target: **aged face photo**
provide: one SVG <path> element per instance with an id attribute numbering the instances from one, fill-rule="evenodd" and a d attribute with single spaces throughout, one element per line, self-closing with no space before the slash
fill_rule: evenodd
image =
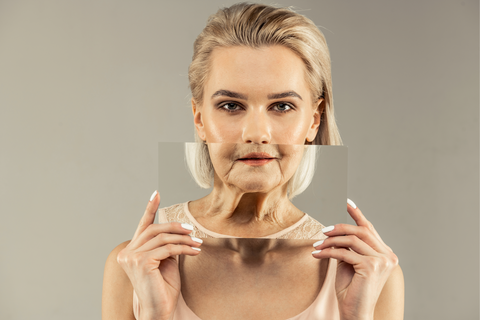
<path id="1" fill-rule="evenodd" d="M 279 177 L 266 182 L 272 176 L 277 176 L 283 177 L 282 172 L 289 171 L 293 177 L 300 165 L 303 176 L 296 172 L 297 177 L 302 183 L 295 187 L 297 194 L 293 198 L 289 198 L 288 190 L 279 191 L 280 195 L 284 194 L 284 198 L 289 199 L 299 209 L 326 226 L 331 224 L 347 222 L 347 215 L 344 210 L 344 200 L 346 196 L 348 151 L 346 146 L 321 146 L 311 145 L 307 146 L 291 145 L 268 145 L 270 154 L 280 157 L 301 158 L 284 165 L 290 167 L 286 170 L 281 170 L 277 160 L 246 160 L 254 163 L 250 166 L 241 162 L 244 154 L 241 150 L 248 146 L 244 144 L 219 143 L 209 144 L 207 153 L 202 143 L 179 143 L 159 142 L 158 147 L 158 186 L 161 197 L 161 208 L 205 197 L 212 192 L 215 172 L 206 173 L 201 164 L 206 161 L 198 161 L 207 154 L 211 155 L 210 150 L 214 149 L 213 153 L 215 158 L 218 149 L 226 156 L 221 156 L 216 160 L 220 163 L 214 168 L 233 167 L 232 163 L 238 162 L 233 166 L 238 166 L 238 175 L 226 175 L 229 187 L 233 193 L 239 189 L 244 193 L 246 186 L 251 188 L 251 184 L 264 187 L 268 186 L 269 190 L 284 189 L 290 187 Z M 266 177 L 262 177 L 260 172 L 249 173 L 266 165 L 272 165 L 271 173 Z M 255 162 L 266 163 L 261 166 Z M 164 185 L 163 181 L 171 181 Z M 280 188 L 276 185 L 280 180 Z M 219 184 L 225 184 L 222 180 Z"/>

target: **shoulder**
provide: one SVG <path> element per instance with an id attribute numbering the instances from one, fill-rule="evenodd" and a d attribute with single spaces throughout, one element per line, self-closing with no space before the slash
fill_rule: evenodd
<path id="1" fill-rule="evenodd" d="M 106 260 L 105 266 L 104 281 L 107 275 L 109 275 L 115 274 L 117 276 L 121 276 L 121 278 L 127 277 L 128 280 L 128 278 L 124 271 L 118 263 L 117 261 L 117 257 L 120 251 L 124 249 L 131 241 L 132 240 L 128 240 L 121 243 L 114 248 L 109 254 Z"/>
<path id="2" fill-rule="evenodd" d="M 117 265 L 120 269 L 122 268 L 118 265 L 117 260 L 118 253 L 126 247 L 131 241 L 132 240 L 129 240 L 125 241 L 116 246 L 109 254 L 106 261 L 106 268 L 107 266 L 110 268 L 117 269 Z"/>
<path id="3" fill-rule="evenodd" d="M 117 254 L 131 242 L 131 240 L 128 240 L 123 242 L 118 245 L 110 252 L 109 257 L 113 255 Z"/>
<path id="4" fill-rule="evenodd" d="M 102 295 L 102 319 L 135 319 L 133 316 L 133 287 L 127 275 L 118 263 L 117 260 L 118 253 L 126 247 L 131 242 L 128 240 L 119 244 L 111 251 L 106 260 L 104 272 Z"/>
<path id="5" fill-rule="evenodd" d="M 374 318 L 376 320 L 390 319 L 394 320 L 398 320 L 403 319 L 404 315 L 404 279 L 403 272 L 400 266 L 401 265 L 397 265 L 390 275 L 381 292 L 376 304 Z"/>

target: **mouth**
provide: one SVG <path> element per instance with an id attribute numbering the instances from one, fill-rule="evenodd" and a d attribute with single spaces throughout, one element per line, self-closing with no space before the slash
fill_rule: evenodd
<path id="1" fill-rule="evenodd" d="M 249 153 L 242 157 L 243 158 L 236 159 L 239 161 L 245 164 L 252 166 L 262 166 L 276 159 L 276 157 L 274 157 L 267 153 L 262 152 L 262 153 L 255 152 L 253 153 Z"/>

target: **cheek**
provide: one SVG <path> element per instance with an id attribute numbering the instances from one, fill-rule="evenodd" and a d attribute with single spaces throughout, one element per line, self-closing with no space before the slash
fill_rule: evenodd
<path id="1" fill-rule="evenodd" d="M 285 121 L 284 123 L 280 123 L 275 126 L 275 130 L 274 135 L 278 144 L 293 144 L 304 145 L 310 123 L 305 118 L 297 119 L 292 119 L 292 121 Z"/>
<path id="2" fill-rule="evenodd" d="M 215 119 L 214 117 L 210 117 L 205 123 L 205 130 L 206 138 L 208 142 L 218 143 L 222 142 L 229 143 L 233 143 L 237 141 L 235 138 L 239 131 L 239 128 L 230 122 L 223 119 Z"/>
<path id="3" fill-rule="evenodd" d="M 215 171 L 216 172 L 221 175 L 223 173 L 227 172 L 231 169 L 233 162 L 232 156 L 234 152 L 236 145 L 228 143 L 209 143 L 208 145 L 210 158 Z"/>
<path id="4" fill-rule="evenodd" d="M 289 179 L 294 174 L 298 167 L 302 159 L 305 149 L 304 145 L 298 144 L 288 144 L 290 145 L 284 144 L 286 145 L 280 145 L 279 148 L 280 153 L 282 156 L 282 170 Z"/>

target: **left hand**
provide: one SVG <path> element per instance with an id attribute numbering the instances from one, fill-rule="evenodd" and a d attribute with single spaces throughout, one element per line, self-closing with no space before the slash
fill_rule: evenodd
<path id="1" fill-rule="evenodd" d="M 321 252 L 313 253 L 314 257 L 320 259 L 333 258 L 338 260 L 335 285 L 338 302 L 340 316 L 342 320 L 373 320 L 376 303 L 384 285 L 392 272 L 398 264 L 398 259 L 390 247 L 385 244 L 375 229 L 358 208 L 347 205 L 347 210 L 357 225 L 341 224 L 334 225 L 333 230 L 323 233 L 328 236 L 322 244 L 315 246 L 315 250 L 321 250 Z"/>

